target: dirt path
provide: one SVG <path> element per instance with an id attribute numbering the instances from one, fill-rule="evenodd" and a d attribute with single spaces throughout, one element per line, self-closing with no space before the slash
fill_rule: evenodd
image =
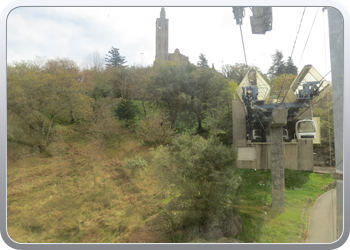
<path id="1" fill-rule="evenodd" d="M 325 193 L 318 198 L 315 202 L 313 206 L 310 211 L 309 218 L 309 226 L 308 224 L 309 232 L 309 237 L 307 241 L 309 243 L 331 243 L 337 240 L 336 233 L 336 189 L 332 189 Z"/>

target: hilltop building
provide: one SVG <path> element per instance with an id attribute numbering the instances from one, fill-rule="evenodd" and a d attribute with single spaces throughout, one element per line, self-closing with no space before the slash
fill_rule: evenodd
<path id="1" fill-rule="evenodd" d="M 182 55 L 179 50 L 180 49 L 175 49 L 174 53 L 168 53 L 169 33 L 169 21 L 170 20 L 166 19 L 165 9 L 164 6 L 161 10 L 160 14 L 160 18 L 156 18 L 156 51 L 155 60 L 154 64 L 157 61 L 169 61 L 177 63 L 181 65 L 182 64 L 188 64 L 189 60 L 187 56 Z"/>

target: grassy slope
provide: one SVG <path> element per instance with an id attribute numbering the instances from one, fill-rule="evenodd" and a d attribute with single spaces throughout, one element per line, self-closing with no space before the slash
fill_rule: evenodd
<path id="1" fill-rule="evenodd" d="M 148 148 L 141 146 L 140 142 L 129 136 L 128 130 L 116 141 L 111 141 L 104 145 L 91 141 L 87 141 L 85 135 L 75 131 L 73 127 L 65 130 L 64 140 L 69 143 L 70 147 L 64 155 L 48 158 L 41 155 L 23 159 L 15 162 L 8 162 L 8 233 L 13 240 L 19 242 L 127 242 L 130 234 L 144 223 L 146 219 L 157 212 L 162 201 L 159 197 L 160 193 L 154 185 L 155 181 L 151 170 L 133 178 L 128 172 L 119 171 L 126 158 L 130 158 L 137 154 L 150 162 L 151 156 Z"/>
<path id="2" fill-rule="evenodd" d="M 79 131 L 73 126 L 59 128 L 64 135 L 64 141 L 70 145 L 65 154 L 50 158 L 39 155 L 8 163 L 8 232 L 13 241 L 24 242 L 128 242 L 131 235 L 147 221 L 163 209 L 164 204 L 163 199 L 168 196 L 165 190 L 161 190 L 157 187 L 158 179 L 153 173 L 152 164 L 152 155 L 149 148 L 142 146 L 139 140 L 134 138 L 133 134 L 126 130 L 115 140 L 102 143 L 95 140 L 88 140 L 83 130 Z M 242 176 L 244 180 L 240 189 L 240 204 L 238 208 L 243 220 L 243 233 L 236 238 L 245 242 L 303 242 L 306 215 L 308 207 L 305 201 L 311 197 L 313 201 L 323 192 L 321 188 L 334 180 L 328 175 L 321 175 L 305 172 L 285 171 L 286 195 L 286 213 L 274 213 L 268 208 L 271 201 L 271 178 L 270 171 L 237 170 Z M 140 154 L 149 164 L 148 171 L 132 177 L 127 170 L 123 170 L 122 165 L 126 159 Z"/>

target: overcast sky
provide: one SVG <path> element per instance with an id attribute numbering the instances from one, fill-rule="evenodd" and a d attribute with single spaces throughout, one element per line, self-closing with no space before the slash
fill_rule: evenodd
<path id="1" fill-rule="evenodd" d="M 151 65 L 155 58 L 155 23 L 160 14 L 161 7 L 21 7 L 13 10 L 8 16 L 7 29 L 7 62 L 36 59 L 34 57 L 55 58 L 69 57 L 79 64 L 87 57 L 97 50 L 103 57 L 112 46 L 119 48 L 120 55 L 125 56 L 128 65 Z M 245 50 L 248 64 L 257 65 L 265 74 L 272 63 L 271 57 L 277 49 L 282 51 L 285 61 L 291 54 L 295 43 L 292 58 L 299 71 L 307 64 L 312 64 L 324 77 L 330 70 L 328 27 L 328 16 L 327 11 L 322 12 L 322 7 L 307 7 L 303 17 L 304 7 L 273 7 L 273 30 L 263 35 L 252 34 L 250 23 L 251 10 L 246 7 L 242 28 Z M 169 53 L 173 53 L 177 47 L 182 54 L 189 57 L 190 62 L 196 64 L 200 53 L 206 54 L 210 67 L 213 63 L 216 69 L 220 70 L 223 64 L 245 63 L 240 29 L 233 18 L 232 7 L 165 7 L 166 17 L 169 21 Z M 295 42 L 300 23 L 300 29 L 296 43 Z"/>

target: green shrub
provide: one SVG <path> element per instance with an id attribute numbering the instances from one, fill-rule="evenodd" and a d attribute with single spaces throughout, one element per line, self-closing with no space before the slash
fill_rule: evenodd
<path id="1" fill-rule="evenodd" d="M 157 145 L 161 144 L 170 143 L 171 139 L 175 135 L 175 131 L 171 127 L 171 125 L 166 116 L 163 112 L 153 112 L 142 119 L 139 124 L 137 131 L 138 133 L 145 143 Z"/>
<path id="2" fill-rule="evenodd" d="M 232 146 L 233 142 L 233 135 L 232 118 L 233 120 L 232 113 L 232 107 L 231 107 L 224 113 L 224 117 L 221 118 L 219 124 L 218 128 L 222 131 L 223 131 L 223 133 L 219 133 L 218 136 L 223 143 L 224 144 L 228 146 Z"/>
<path id="3" fill-rule="evenodd" d="M 105 105 L 96 105 L 95 110 L 90 123 L 89 130 L 90 133 L 94 139 L 101 138 L 106 139 L 111 138 L 115 138 L 120 132 L 120 124 L 113 114 L 109 107 Z"/>
<path id="4" fill-rule="evenodd" d="M 138 172 L 139 173 L 143 171 L 147 171 L 147 167 L 148 165 L 146 160 L 145 160 L 140 156 L 137 155 L 130 159 L 127 159 L 125 164 L 124 165 L 125 168 L 130 170 L 132 174 L 133 175 L 134 175 Z"/>
<path id="5" fill-rule="evenodd" d="M 165 183 L 172 187 L 173 196 L 176 197 L 177 208 L 181 207 L 185 211 L 182 215 L 184 223 L 195 225 L 204 224 L 210 219 L 212 214 L 219 215 L 232 215 L 234 209 L 230 204 L 236 203 L 236 192 L 241 181 L 241 177 L 235 173 L 236 163 L 236 152 L 230 148 L 225 146 L 216 138 L 205 139 L 199 136 L 191 137 L 187 135 L 182 135 L 173 140 L 171 147 L 167 147 L 159 146 L 155 153 L 154 162 L 160 172 L 160 174 Z M 191 218 L 191 221 L 184 219 Z"/>
<path id="6" fill-rule="evenodd" d="M 132 100 L 128 99 L 122 99 L 117 105 L 116 109 L 113 111 L 115 111 L 115 115 L 121 120 L 123 120 L 125 121 L 127 126 L 128 126 L 133 123 L 136 116 L 139 111 L 139 110 L 138 106 L 134 104 Z"/>

